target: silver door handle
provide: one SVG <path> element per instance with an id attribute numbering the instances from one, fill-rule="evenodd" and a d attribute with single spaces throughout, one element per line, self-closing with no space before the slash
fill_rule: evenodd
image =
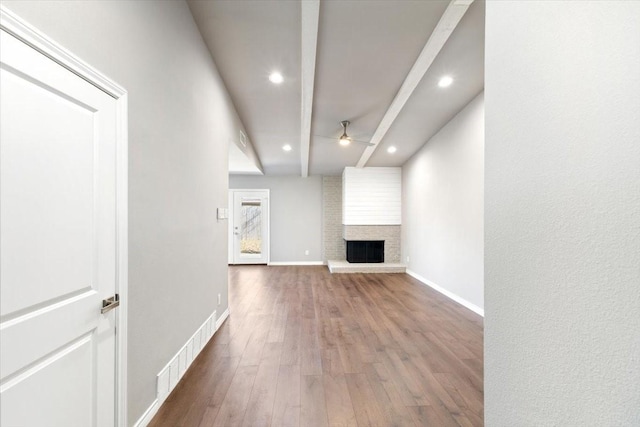
<path id="1" fill-rule="evenodd" d="M 103 314 L 113 309 L 114 309 L 120 305 L 119 294 L 115 294 L 115 295 L 109 298 L 103 300 L 102 303 L 101 313 Z"/>

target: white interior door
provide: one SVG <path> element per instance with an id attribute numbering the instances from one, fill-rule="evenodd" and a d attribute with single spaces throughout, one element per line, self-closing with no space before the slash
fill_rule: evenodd
<path id="1" fill-rule="evenodd" d="M 265 264 L 269 262 L 269 190 L 253 190 L 249 191 L 233 190 L 232 220 L 230 223 L 233 248 L 233 264 Z"/>
<path id="2" fill-rule="evenodd" d="M 1 92 L 0 127 L 0 423 L 3 427 L 20 426 L 113 426 L 115 422 L 115 310 L 101 313 L 103 301 L 115 294 L 117 269 L 116 246 L 116 100 L 75 74 L 4 31 L 0 31 Z"/>

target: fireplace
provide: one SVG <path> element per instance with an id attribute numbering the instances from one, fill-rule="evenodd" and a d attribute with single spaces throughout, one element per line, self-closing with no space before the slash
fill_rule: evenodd
<path id="1" fill-rule="evenodd" d="M 348 262 L 353 263 L 384 263 L 384 240 L 367 241 L 351 240 L 346 240 L 346 257 Z"/>

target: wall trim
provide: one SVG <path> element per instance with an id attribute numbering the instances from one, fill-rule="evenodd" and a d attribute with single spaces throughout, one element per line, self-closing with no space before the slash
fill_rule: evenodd
<path id="1" fill-rule="evenodd" d="M 157 375 L 157 392 L 156 397 L 152 403 L 134 425 L 134 427 L 147 427 L 173 389 L 174 389 L 180 380 L 201 351 L 215 334 L 229 314 L 229 309 L 227 308 L 218 319 L 217 316 L 217 310 L 213 312 L 179 350 L 162 369 Z"/>
<path id="2" fill-rule="evenodd" d="M 160 405 L 159 404 L 158 399 L 154 399 L 154 400 L 137 422 L 134 425 L 134 427 L 144 427 L 148 426 L 158 410 Z"/>
<path id="3" fill-rule="evenodd" d="M 216 331 L 220 328 L 229 315 L 229 308 L 227 308 L 220 316 L 216 321 L 215 325 Z"/>
<path id="4" fill-rule="evenodd" d="M 309 266 L 322 265 L 326 265 L 326 263 L 322 261 L 286 261 L 284 262 L 270 262 L 266 265 L 271 266 Z"/>
<path id="5" fill-rule="evenodd" d="M 452 292 L 430 281 L 411 270 L 407 269 L 406 273 L 421 282 L 425 285 L 430 287 L 440 293 L 468 309 L 483 317 L 484 317 L 484 309 L 477 306 L 471 303 L 463 298 Z"/>
<path id="6" fill-rule="evenodd" d="M 69 51 L 62 47 L 53 40 L 25 21 L 10 10 L 1 5 L 0 9 L 1 23 L 1 28 L 59 64 L 117 100 L 127 93 L 127 91 L 110 79 L 86 63 Z"/>

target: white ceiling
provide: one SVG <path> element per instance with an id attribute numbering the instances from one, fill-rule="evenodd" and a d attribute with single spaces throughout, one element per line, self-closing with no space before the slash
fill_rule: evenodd
<path id="1" fill-rule="evenodd" d="M 341 120 L 350 120 L 349 135 L 356 139 L 370 140 L 424 47 L 451 2 L 435 0 L 364 0 L 350 1 L 322 0 L 319 9 L 314 88 L 312 104 L 309 174 L 340 174 L 345 166 L 355 166 L 363 155 L 365 145 L 354 143 L 347 147 L 340 146 L 336 141 L 315 135 L 339 137 Z M 188 0 L 191 11 L 234 102 L 266 174 L 301 174 L 301 128 L 302 112 L 301 37 L 309 37 L 301 27 L 301 2 L 284 0 L 230 1 Z M 484 2 L 476 0 L 468 9 L 413 91 L 365 166 L 400 166 L 484 88 Z M 270 83 L 267 76 L 274 70 L 280 71 L 286 80 L 280 86 Z M 447 89 L 437 87 L 437 80 L 446 73 L 454 78 L 454 83 Z M 390 155 L 385 148 L 394 144 L 398 150 Z M 284 143 L 294 147 L 289 153 L 282 150 Z"/>

